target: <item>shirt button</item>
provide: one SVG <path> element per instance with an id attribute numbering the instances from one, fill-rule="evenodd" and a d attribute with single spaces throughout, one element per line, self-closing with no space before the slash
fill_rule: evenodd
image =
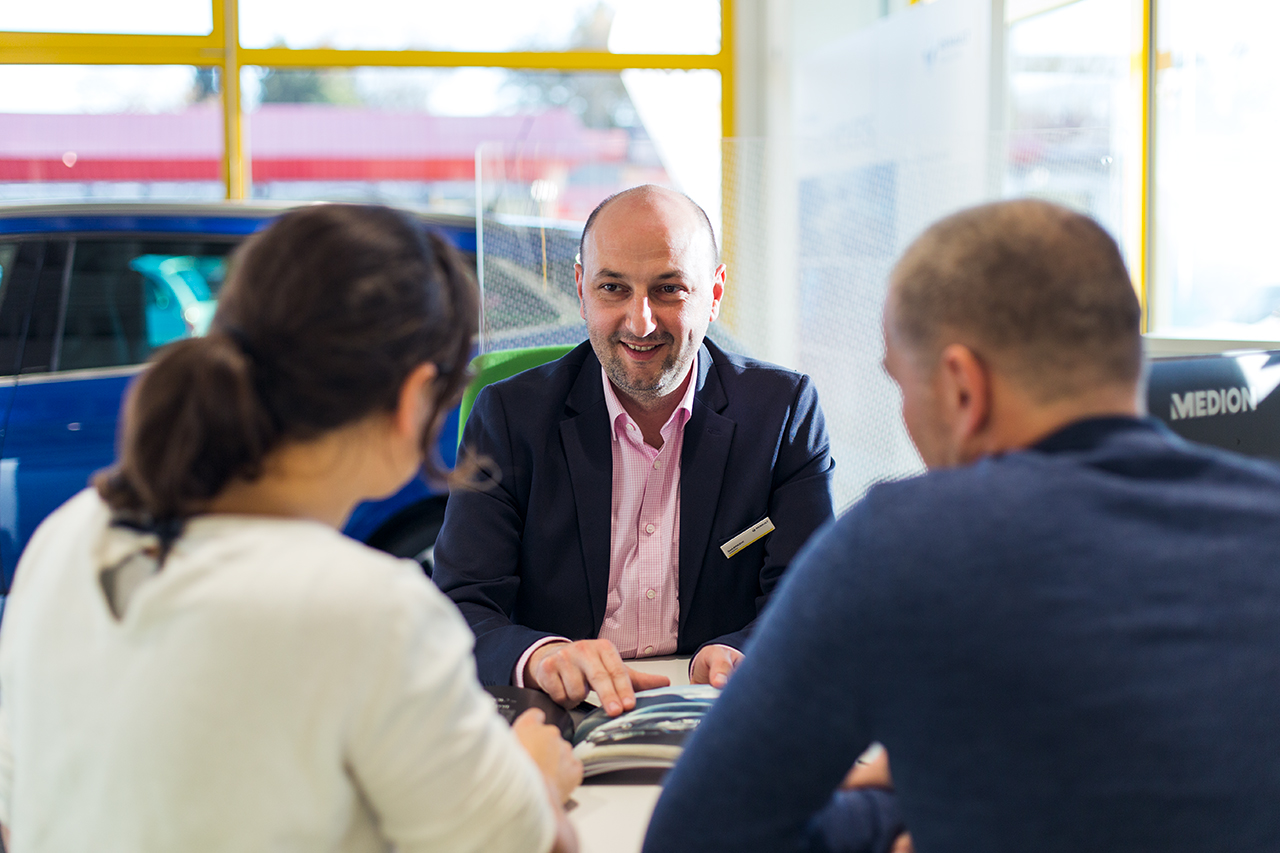
<path id="1" fill-rule="evenodd" d="M 644 650 L 644 654 L 649 655 L 653 654 L 654 650 L 654 646 L 647 646 Z"/>
<path id="2" fill-rule="evenodd" d="M 660 469 L 661 465 L 661 461 L 655 461 L 653 464 L 653 468 L 656 470 Z"/>
<path id="3" fill-rule="evenodd" d="M 649 589 L 646 593 L 646 597 L 651 600 L 655 598 L 656 594 L 655 589 Z"/>
<path id="4" fill-rule="evenodd" d="M 646 533 L 653 534 L 656 530 L 656 526 L 652 523 L 648 523 L 645 528 Z"/>
<path id="5" fill-rule="evenodd" d="M 635 431 L 637 429 L 636 425 L 632 423 L 628 423 L 627 425 L 627 429 L 631 431 Z"/>

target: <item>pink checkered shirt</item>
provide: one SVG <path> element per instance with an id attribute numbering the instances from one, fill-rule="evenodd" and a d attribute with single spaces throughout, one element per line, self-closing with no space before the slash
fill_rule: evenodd
<path id="1" fill-rule="evenodd" d="M 626 413 L 602 367 L 605 396 L 612 427 L 613 466 L 609 587 L 605 614 L 599 637 L 613 641 L 623 659 L 671 654 L 677 647 L 679 606 L 678 602 L 680 487 L 680 463 L 684 427 L 691 415 L 695 383 L 690 379 L 681 402 L 660 431 L 664 443 L 659 450 L 647 445 L 636 422 Z"/>
<path id="2" fill-rule="evenodd" d="M 664 445 L 658 450 L 645 444 L 640 428 L 626 412 L 602 366 L 601 374 L 612 431 L 612 493 L 610 567 L 606 611 L 599 638 L 612 640 L 623 659 L 672 654 L 677 648 L 679 607 L 678 597 L 680 489 L 680 463 L 684 427 L 692 413 L 697 365 L 694 361 L 684 397 L 660 431 Z M 551 636 L 534 643 L 520 656 L 513 673 L 513 684 L 522 687 L 525 664 L 539 646 L 565 639 Z"/>

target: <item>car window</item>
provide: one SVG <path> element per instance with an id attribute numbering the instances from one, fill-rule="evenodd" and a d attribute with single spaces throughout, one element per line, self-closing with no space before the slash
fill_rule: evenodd
<path id="1" fill-rule="evenodd" d="M 50 240 L 45 243 L 37 269 L 34 293 L 29 296 L 25 333 L 22 344 L 19 372 L 24 374 L 43 373 L 52 369 L 59 321 L 59 309 L 66 280 L 67 261 L 70 253 L 70 241 Z"/>
<path id="2" fill-rule="evenodd" d="M 130 365 L 144 362 L 152 350 L 174 340 L 206 333 L 226 272 L 227 256 L 234 247 L 233 242 L 136 239 L 81 239 L 76 242 L 68 288 L 68 296 L 57 370 L 67 370 Z"/>
<path id="3" fill-rule="evenodd" d="M 17 313 L 11 306 L 8 310 L 0 309 L 0 375 L 9 375 L 15 372 L 18 340 L 21 333 L 21 324 L 14 322 Z M 13 242 L 0 244 L 0 306 L 4 306 L 14 278 L 19 244 Z"/>
<path id="4" fill-rule="evenodd" d="M 21 345 L 34 290 L 36 277 L 43 262 L 45 251 L 45 242 L 28 240 L 21 243 L 5 243 L 3 247 L 5 261 L 2 292 L 0 292 L 0 375 L 9 376 L 18 372 L 21 353 Z"/>
<path id="5" fill-rule="evenodd" d="M 18 249 L 18 244 L 14 243 L 8 243 L 4 244 L 0 244 L 0 301 L 2 301 L 8 276 L 13 267 L 13 263 Z"/>

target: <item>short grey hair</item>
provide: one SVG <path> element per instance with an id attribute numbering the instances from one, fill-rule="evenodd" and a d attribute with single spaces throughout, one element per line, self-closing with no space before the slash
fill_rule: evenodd
<path id="1" fill-rule="evenodd" d="M 1015 200 L 983 205 L 956 213 L 930 226 L 906 251 L 889 277 L 895 329 L 920 356 L 935 357 L 951 335 L 973 346 L 1043 402 L 1072 397 L 1096 386 L 1138 382 L 1142 371 L 1141 312 L 1139 303 L 1117 243 L 1095 220 L 1064 207 L 1039 200 Z"/>

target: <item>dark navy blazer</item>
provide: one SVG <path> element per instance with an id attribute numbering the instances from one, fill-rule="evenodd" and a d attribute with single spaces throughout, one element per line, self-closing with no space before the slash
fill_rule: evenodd
<path id="1" fill-rule="evenodd" d="M 599 362 L 588 341 L 558 360 L 487 387 L 479 394 L 464 431 L 463 447 L 488 461 L 495 480 L 484 490 L 453 489 L 435 551 L 435 582 L 459 607 L 475 633 L 479 676 L 485 684 L 507 684 L 522 652 L 541 637 L 596 638 L 605 615 L 610 563 L 612 472 L 611 433 Z M 707 340 L 700 349 L 693 412 L 685 427 L 681 474 L 678 654 L 691 654 L 710 641 L 739 647 L 791 558 L 817 528 L 832 517 L 831 478 L 833 465 L 825 423 L 811 380 L 803 374 L 726 353 Z M 767 515 L 777 529 L 728 559 L 719 547 Z"/>

